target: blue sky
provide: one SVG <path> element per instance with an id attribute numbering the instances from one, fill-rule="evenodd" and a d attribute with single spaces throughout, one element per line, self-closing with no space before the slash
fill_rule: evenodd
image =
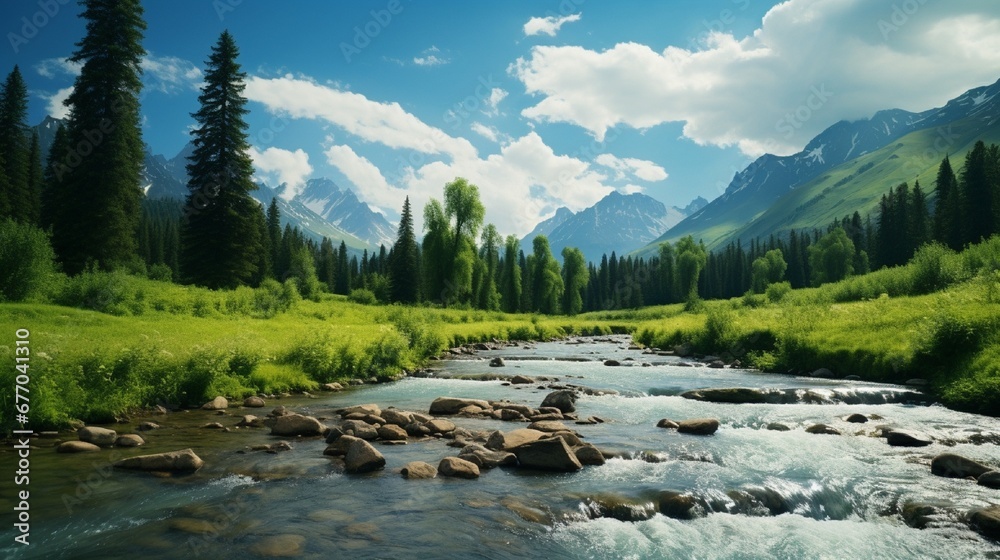
<path id="1" fill-rule="evenodd" d="M 1000 80 L 1000 4 L 992 0 L 682 0 L 655 2 L 581 0 L 481 2 L 415 2 L 410 0 L 265 2 L 261 0 L 178 0 L 146 3 L 144 138 L 154 151 L 172 157 L 186 144 L 204 59 L 222 31 L 229 28 L 237 40 L 248 81 L 250 135 L 259 177 L 273 185 L 285 181 L 295 189 L 310 177 L 330 177 L 394 219 L 407 195 L 418 209 L 458 174 L 479 185 L 489 220 L 504 233 L 523 235 L 562 205 L 580 211 L 612 191 L 643 192 L 670 205 L 684 205 L 697 196 L 718 197 L 735 174 L 762 153 L 794 154 L 813 136 L 840 119 L 860 119 L 886 107 L 922 110 L 940 105 L 968 89 Z M 19 64 L 30 87 L 32 123 L 59 111 L 77 70 L 65 62 L 84 31 L 77 3 L 65 0 L 19 0 L 0 3 L 6 43 L 0 50 L 0 72 Z"/>

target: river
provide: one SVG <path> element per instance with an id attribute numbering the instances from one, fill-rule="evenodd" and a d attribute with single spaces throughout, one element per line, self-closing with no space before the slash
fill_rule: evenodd
<path id="1" fill-rule="evenodd" d="M 163 428 L 143 434 L 148 444 L 138 449 L 75 455 L 55 454 L 52 440 L 36 439 L 31 458 L 31 545 L 12 545 L 14 534 L 6 521 L 0 551 L 3 558 L 246 558 L 291 555 L 302 558 L 700 558 L 786 558 L 875 559 L 898 558 L 1000 558 L 1000 546 L 972 531 L 962 517 L 967 511 L 1000 502 L 1000 492 L 969 481 L 932 476 L 928 463 L 937 453 L 952 452 L 996 467 L 1000 460 L 996 444 L 999 420 L 931 406 L 898 404 L 714 404 L 681 398 L 682 391 L 714 387 L 805 388 L 880 395 L 900 389 L 872 384 L 764 374 L 743 370 L 680 366 L 681 359 L 628 350 L 628 338 L 555 342 L 483 352 L 475 359 L 437 362 L 433 376 L 316 395 L 268 401 L 268 409 L 278 404 L 334 422 L 334 409 L 362 403 L 426 412 L 434 397 L 449 396 L 511 401 L 538 407 L 549 389 L 453 377 L 480 374 L 543 376 L 596 389 L 614 389 L 619 395 L 581 396 L 576 404 L 579 417 L 598 416 L 606 423 L 570 426 L 588 442 L 617 455 L 603 464 L 565 475 L 501 468 L 485 471 L 479 479 L 405 480 L 398 472 L 405 463 L 419 459 L 434 465 L 459 451 L 440 438 L 378 448 L 388 461 L 385 470 L 366 475 L 347 475 L 322 454 L 326 444 L 319 438 L 292 441 L 293 450 L 275 454 L 246 450 L 249 445 L 278 441 L 264 429 L 207 430 L 199 427 L 210 421 L 233 427 L 243 414 L 262 411 L 231 409 L 227 416 L 199 410 L 133 420 L 158 422 Z M 194 475 L 168 478 L 109 469 L 110 459 L 180 449 L 191 447 L 207 464 Z M 674 519 L 649 510 L 663 490 L 690 495 L 700 504 L 694 519 Z M 894 448 L 875 435 L 879 426 L 918 430 L 936 439 L 928 448 Z M 660 418 L 679 420 L 700 417 L 719 418 L 722 427 L 712 436 L 695 436 L 655 427 Z M 593 503 L 609 497 L 633 503 L 648 519 L 631 521 L 595 516 Z M 937 506 L 925 529 L 908 527 L 901 512 L 908 503 Z M 457 425 L 472 430 L 512 430 L 526 425 L 485 419 L 453 418 Z M 14 503 L 9 479 L 0 500 L 0 518 L 11 520 Z M 817 422 L 839 429 L 843 435 L 815 435 L 804 430 Z M 844 419 L 855 412 L 874 418 L 866 424 L 847 423 Z M 4 473 L 13 472 L 13 452 L 2 453 Z M 489 357 L 505 357 L 505 368 L 488 368 Z M 784 423 L 789 431 L 767 430 L 771 423 Z M 604 366 L 605 359 L 619 360 L 622 367 Z M 128 434 L 135 424 L 112 427 Z"/>

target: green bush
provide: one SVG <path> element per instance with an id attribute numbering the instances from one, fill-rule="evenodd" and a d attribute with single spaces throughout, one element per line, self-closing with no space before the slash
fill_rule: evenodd
<path id="1" fill-rule="evenodd" d="M 768 300 L 773 303 L 779 303 L 793 290 L 789 282 L 785 281 L 786 282 L 773 283 L 766 287 L 765 294 Z"/>
<path id="2" fill-rule="evenodd" d="M 97 270 L 89 270 L 67 280 L 61 292 L 56 298 L 57 303 L 71 307 L 82 308 L 120 316 L 141 315 L 147 310 L 146 291 L 143 281 L 122 271 L 109 272 Z"/>
<path id="3" fill-rule="evenodd" d="M 921 247 L 916 253 L 910 263 L 912 288 L 912 294 L 925 294 L 937 291 L 957 282 L 960 274 L 961 266 L 955 256 L 954 252 L 940 244 L 935 243 Z"/>
<path id="4" fill-rule="evenodd" d="M 49 289 L 55 274 L 55 256 L 45 232 L 33 226 L 14 222 L 8 219 L 0 222 L 0 301 L 22 301 L 45 295 Z"/>
<path id="5" fill-rule="evenodd" d="M 370 290 L 362 288 L 352 290 L 348 296 L 348 300 L 358 304 L 369 305 L 374 305 L 378 303 L 378 300 L 375 294 Z"/>

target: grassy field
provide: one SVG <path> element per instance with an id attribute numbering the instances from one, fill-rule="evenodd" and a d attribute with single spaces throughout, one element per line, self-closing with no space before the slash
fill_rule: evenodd
<path id="1" fill-rule="evenodd" d="M 119 273 L 90 273 L 62 281 L 51 303 L 0 304 L 0 364 L 0 408 L 13 409 L 15 334 L 18 329 L 29 329 L 31 428 L 60 428 L 75 420 L 93 422 L 110 421 L 136 409 L 160 403 L 197 405 L 219 394 L 237 398 L 256 393 L 314 389 L 321 383 L 354 379 L 391 379 L 422 365 L 446 348 L 477 341 L 545 339 L 570 335 L 632 332 L 642 344 L 663 348 L 684 344 L 702 354 L 714 354 L 768 371 L 808 372 L 825 366 L 841 376 L 856 375 L 873 381 L 902 382 L 915 377 L 928 379 L 931 392 L 949 407 L 997 415 L 1000 403 L 1000 237 L 957 255 L 940 247 L 923 248 L 911 264 L 812 289 L 791 291 L 774 285 L 766 294 L 695 304 L 600 312 L 570 317 L 508 314 L 470 310 L 357 304 L 339 296 L 326 295 L 319 301 L 302 300 L 286 286 L 271 282 L 260 288 L 218 292 L 143 279 Z M 3 414 L 0 431 L 7 433 L 14 428 L 12 415 Z"/>

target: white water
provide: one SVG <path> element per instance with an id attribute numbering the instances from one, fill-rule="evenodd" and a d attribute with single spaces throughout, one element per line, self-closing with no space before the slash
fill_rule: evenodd
<path id="1" fill-rule="evenodd" d="M 1000 492 L 965 481 L 931 476 L 929 459 L 942 452 L 956 453 L 993 465 L 1000 464 L 996 445 L 969 443 L 972 434 L 1000 434 L 997 419 L 959 413 L 938 406 L 814 404 L 742 405 L 702 403 L 676 396 L 649 396 L 708 387 L 820 388 L 847 391 L 887 391 L 882 386 L 675 365 L 678 360 L 623 350 L 620 342 L 581 345 L 541 344 L 534 348 L 482 353 L 481 360 L 442 362 L 438 376 L 359 389 L 310 401 L 297 401 L 289 407 L 329 418 L 335 408 L 367 402 L 424 412 L 436 396 L 502 399 L 538 406 L 548 389 L 504 387 L 501 382 L 448 379 L 446 375 L 493 374 L 559 377 L 560 382 L 621 391 L 619 396 L 583 396 L 576 402 L 580 417 L 601 416 L 607 424 L 573 426 L 589 443 L 635 458 L 648 451 L 662 462 L 617 458 L 574 474 L 548 474 L 499 469 L 485 472 L 479 480 L 405 481 L 397 471 L 406 461 L 423 460 L 433 464 L 458 451 L 437 440 L 381 449 L 388 463 L 385 471 L 357 478 L 339 473 L 322 454 L 322 440 L 293 441 L 294 451 L 274 455 L 234 452 L 249 443 L 274 441 L 262 430 L 225 435 L 170 425 L 190 416 L 192 425 L 202 422 L 200 411 L 158 419 L 166 428 L 149 434 L 150 448 L 192 446 L 209 464 L 194 477 L 166 480 L 116 471 L 70 514 L 59 497 L 75 490 L 97 459 L 75 459 L 40 448 L 33 457 L 41 474 L 31 488 L 35 501 L 31 547 L 13 547 L 5 531 L 0 556 L 15 558 L 103 558 L 252 557 L 258 545 L 279 534 L 305 536 L 301 557 L 310 558 L 824 558 L 1000 558 L 1000 547 L 971 531 L 961 518 L 968 510 L 1000 502 Z M 591 498 L 612 495 L 650 504 L 665 489 L 692 495 L 703 505 L 701 518 L 680 521 L 657 514 L 645 521 L 589 519 L 585 512 Z M 872 434 L 881 425 L 923 431 L 938 442 L 921 449 L 892 448 Z M 654 427 L 659 418 L 680 419 L 718 417 L 722 427 L 711 437 L 690 436 Z M 907 501 L 938 503 L 944 511 L 927 530 L 909 528 L 899 512 Z M 735 490 L 770 496 L 778 511 L 738 504 L 730 496 Z M 214 524 L 211 535 L 193 535 L 170 528 L 176 519 L 199 519 Z M 524 425 L 460 417 L 455 423 L 472 430 L 515 429 Z M 804 430 L 816 422 L 840 428 L 842 436 L 812 435 Z M 849 424 L 842 419 L 855 412 L 884 417 L 866 424 Z M 486 359 L 495 355 L 507 356 L 507 368 L 489 369 Z M 611 368 L 601 362 L 609 356 L 635 366 Z M 764 429 L 772 421 L 791 427 L 786 433 Z M 543 522 L 522 519 L 525 506 Z M 511 359 L 541 356 L 545 361 Z M 638 367 L 644 359 L 659 365 Z M 594 361 L 552 360 L 569 357 Z"/>

